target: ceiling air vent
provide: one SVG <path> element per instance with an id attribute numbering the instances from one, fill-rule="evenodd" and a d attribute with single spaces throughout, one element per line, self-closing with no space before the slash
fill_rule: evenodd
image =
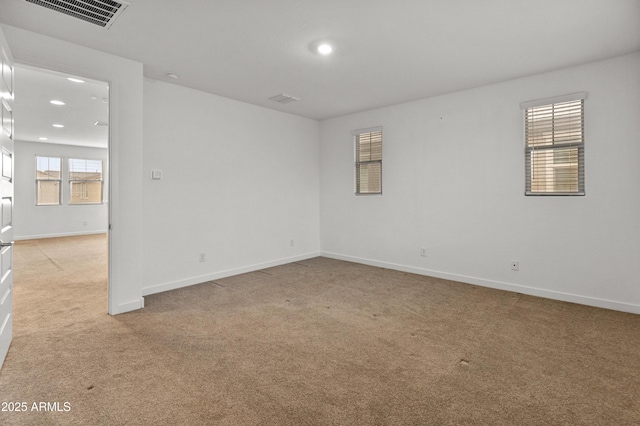
<path id="1" fill-rule="evenodd" d="M 68 15 L 94 24 L 108 29 L 111 25 L 126 8 L 129 4 L 123 1 L 103 0 L 26 0 L 27 2 L 42 6 Z"/>
<path id="2" fill-rule="evenodd" d="M 297 101 L 300 99 L 289 95 L 284 94 L 280 94 L 269 98 L 269 100 L 283 104 L 284 104 L 292 102 Z"/>

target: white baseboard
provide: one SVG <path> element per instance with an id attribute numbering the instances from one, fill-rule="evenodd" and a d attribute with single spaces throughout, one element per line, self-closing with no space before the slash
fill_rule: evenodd
<path id="1" fill-rule="evenodd" d="M 49 238 L 53 238 L 75 236 L 87 235 L 100 234 L 104 234 L 108 232 L 106 228 L 103 230 L 99 230 L 76 232 L 71 232 L 51 234 L 32 235 L 22 236 L 14 236 L 14 240 L 18 241 L 23 240 L 42 239 Z"/>
<path id="2" fill-rule="evenodd" d="M 503 282 L 456 274 L 449 273 L 404 265 L 326 252 L 322 252 L 320 256 L 341 260 L 400 271 L 460 282 L 470 284 L 551 299 L 614 310 L 636 314 L 640 314 L 640 305 L 631 304 L 622 302 L 579 295 Z"/>
<path id="3" fill-rule="evenodd" d="M 119 304 L 120 305 L 115 306 L 113 310 L 108 313 L 111 315 L 115 315 L 124 313 L 140 309 L 144 307 L 144 299 L 142 296 L 138 299 L 127 302 Z"/>
<path id="4" fill-rule="evenodd" d="M 320 252 L 315 252 L 271 261 L 213 273 L 165 283 L 147 286 L 142 288 L 142 295 L 146 296 L 157 293 L 173 290 L 184 287 L 224 278 L 232 276 L 255 271 L 263 269 L 282 265 L 293 262 L 300 261 L 320 256 Z"/>

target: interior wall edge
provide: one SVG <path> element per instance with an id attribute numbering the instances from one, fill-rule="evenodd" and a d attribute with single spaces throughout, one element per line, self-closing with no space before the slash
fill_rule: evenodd
<path id="1" fill-rule="evenodd" d="M 560 301 L 579 304 L 594 307 L 618 311 L 640 315 L 640 305 L 633 304 L 612 300 L 591 297 L 567 293 L 510 283 L 485 279 L 477 277 L 468 276 L 405 265 L 329 252 L 322 252 L 321 256 L 334 259 L 405 272 L 459 282 L 467 284 L 539 297 Z"/>

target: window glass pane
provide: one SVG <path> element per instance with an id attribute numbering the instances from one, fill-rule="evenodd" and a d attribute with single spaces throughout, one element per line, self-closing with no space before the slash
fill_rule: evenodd
<path id="1" fill-rule="evenodd" d="M 355 138 L 356 148 L 356 194 L 381 194 L 382 190 L 382 175 L 381 171 L 382 167 L 382 131 L 375 131 L 357 134 Z"/>
<path id="2" fill-rule="evenodd" d="M 69 180 L 102 180 L 102 160 L 69 159 Z"/>
<path id="3" fill-rule="evenodd" d="M 357 170 L 358 193 L 365 194 L 373 194 L 381 192 L 381 162 L 374 162 L 372 163 L 362 163 L 358 165 Z"/>
<path id="4" fill-rule="evenodd" d="M 71 182 L 70 204 L 102 203 L 102 182 L 98 181 L 87 181 L 85 182 Z"/>
<path id="5" fill-rule="evenodd" d="M 60 158 L 54 157 L 46 157 L 36 156 L 36 205 L 57 205 L 61 204 L 61 166 L 62 162 Z"/>
<path id="6" fill-rule="evenodd" d="M 541 106 L 527 109 L 526 114 L 527 144 L 535 147 L 539 146 L 578 143 L 582 142 L 583 116 L 582 100 Z"/>
<path id="7" fill-rule="evenodd" d="M 373 161 L 378 161 L 382 159 L 382 132 L 375 132 L 371 133 L 365 133 L 358 135 L 356 139 L 357 159 L 358 162 Z"/>
<path id="8" fill-rule="evenodd" d="M 584 114 L 583 99 L 578 100 L 539 106 L 526 109 L 525 114 L 525 133 L 526 143 L 525 156 L 526 178 L 526 194 L 569 194 L 584 195 L 584 127 L 583 118 Z"/>
<path id="9" fill-rule="evenodd" d="M 69 159 L 70 200 L 70 204 L 93 204 L 102 203 L 102 196 L 103 174 L 102 176 L 103 162 L 100 160 L 74 159 Z"/>
<path id="10" fill-rule="evenodd" d="M 37 182 L 37 205 L 60 205 L 60 182 L 52 180 L 42 180 Z"/>
<path id="11" fill-rule="evenodd" d="M 61 158 L 43 157 L 36 157 L 36 179 L 43 180 L 61 180 Z"/>

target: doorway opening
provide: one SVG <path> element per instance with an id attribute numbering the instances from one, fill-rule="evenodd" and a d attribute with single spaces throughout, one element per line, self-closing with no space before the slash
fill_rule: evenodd
<path id="1" fill-rule="evenodd" d="M 109 278 L 108 274 L 109 180 L 109 84 L 98 80 L 25 65 L 15 64 L 16 97 L 14 102 L 15 118 L 15 175 L 14 238 L 16 242 L 14 262 L 14 309 L 18 314 L 23 306 L 30 309 L 27 317 L 33 315 L 34 320 L 43 317 L 37 310 L 46 310 L 49 314 L 73 317 L 73 311 L 88 308 L 103 314 L 108 311 Z M 14 324 L 16 335 L 20 332 L 18 324 Z"/>

